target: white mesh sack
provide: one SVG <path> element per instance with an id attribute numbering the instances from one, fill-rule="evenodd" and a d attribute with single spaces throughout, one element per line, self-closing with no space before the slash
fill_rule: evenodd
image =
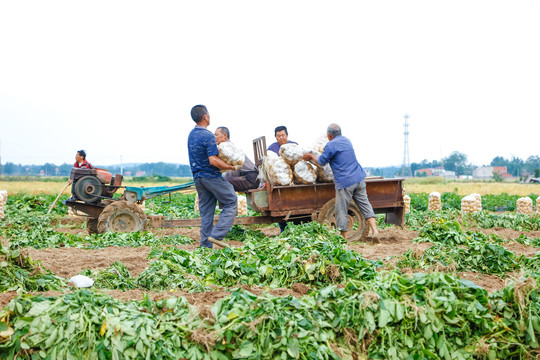
<path id="1" fill-rule="evenodd" d="M 406 195 L 403 196 L 403 197 L 405 213 L 411 212 L 410 211 L 410 204 L 411 200 L 410 196 Z"/>
<path id="2" fill-rule="evenodd" d="M 275 186 L 286 186 L 291 185 L 293 178 L 293 173 L 289 165 L 285 161 L 282 157 L 272 156 L 266 156 L 263 162 L 263 167 L 265 171 L 268 176 L 268 182 Z"/>
<path id="3" fill-rule="evenodd" d="M 477 193 L 470 194 L 475 198 L 475 205 L 474 210 L 475 212 L 482 211 L 482 204 L 481 195 Z"/>
<path id="4" fill-rule="evenodd" d="M 218 157 L 228 164 L 232 165 L 237 167 L 237 169 L 241 168 L 245 159 L 245 154 L 241 149 L 231 142 L 227 141 L 222 143 L 218 145 L 219 154 Z"/>
<path id="5" fill-rule="evenodd" d="M 461 201 L 461 212 L 464 213 L 471 213 L 475 212 L 477 199 L 473 195 L 469 195 L 464 197 L 463 197 Z"/>
<path id="6" fill-rule="evenodd" d="M 316 138 L 309 148 L 310 150 L 314 150 L 319 153 L 319 154 L 323 152 L 324 150 L 325 145 L 328 143 L 328 139 L 326 135 L 320 135 L 320 136 Z"/>
<path id="7" fill-rule="evenodd" d="M 243 195 L 237 194 L 237 196 L 238 210 L 237 215 L 246 215 L 248 214 L 247 210 L 247 200 L 245 195 Z"/>
<path id="8" fill-rule="evenodd" d="M 245 196 L 237 193 L 237 206 L 238 208 L 237 215 L 247 215 L 247 200 Z M 200 211 L 199 208 L 199 198 L 197 192 L 196 194 L 194 207 L 194 211 Z"/>
<path id="9" fill-rule="evenodd" d="M 289 143 L 281 146 L 279 151 L 281 158 L 283 158 L 285 162 L 292 166 L 293 166 L 297 163 L 302 160 L 304 153 L 304 149 L 300 146 L 296 144 Z"/>
<path id="10" fill-rule="evenodd" d="M 302 160 L 294 165 L 294 174 L 293 172 L 294 179 L 295 184 L 314 184 L 317 179 L 317 173 L 314 165 L 303 160 Z"/>
<path id="11" fill-rule="evenodd" d="M 443 210 L 442 209 L 442 207 L 441 196 L 439 192 L 433 192 L 429 194 L 429 197 L 428 210 L 433 211 Z"/>
<path id="12" fill-rule="evenodd" d="M 322 183 L 326 183 L 333 182 L 334 178 L 332 170 L 329 164 L 324 165 L 326 166 L 321 167 L 317 167 L 317 181 Z"/>
<path id="13" fill-rule="evenodd" d="M 529 215 L 533 213 L 533 208 L 532 203 L 533 205 L 532 199 L 529 197 L 522 197 L 517 200 L 516 205 L 516 209 L 517 213 Z"/>

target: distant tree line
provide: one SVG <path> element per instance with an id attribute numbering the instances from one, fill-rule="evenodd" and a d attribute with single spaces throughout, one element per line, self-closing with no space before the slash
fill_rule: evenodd
<path id="1" fill-rule="evenodd" d="M 56 165 L 51 163 L 47 163 L 43 165 L 27 165 L 15 164 L 11 162 L 2 164 L 1 175 L 26 176 L 68 176 L 73 166 L 72 164 L 68 164 Z M 122 168 L 125 176 L 127 172 L 134 176 L 137 172 L 141 171 L 148 175 L 160 175 L 172 177 L 192 177 L 189 165 L 176 164 L 159 162 L 157 163 L 147 163 L 132 165 L 127 165 Z M 119 165 L 109 166 L 94 164 L 95 167 L 105 169 L 114 174 L 120 174 L 121 170 Z"/>
<path id="2" fill-rule="evenodd" d="M 24 176 L 68 176 L 72 168 L 72 164 L 68 164 L 56 165 L 51 163 L 47 163 L 43 165 L 24 165 L 8 162 L 2 165 L 1 172 L 2 175 Z M 454 171 L 457 176 L 462 175 L 472 175 L 473 170 L 477 167 L 468 162 L 467 155 L 456 151 L 452 153 L 447 157 L 443 158 L 442 161 L 436 160 L 429 161 L 425 159 L 417 163 L 415 162 L 411 163 L 411 169 L 413 176 L 416 170 L 427 168 L 437 168 L 443 166 L 445 170 Z M 156 163 L 146 163 L 131 165 L 125 165 L 123 169 L 125 175 L 130 172 L 132 176 L 136 176 L 137 172 L 142 171 L 146 176 L 159 175 L 171 177 L 192 177 L 189 165 L 158 162 Z M 506 166 L 509 174 L 513 176 L 520 177 L 526 172 L 529 176 L 540 177 L 540 159 L 539 155 L 529 156 L 526 161 L 516 157 L 509 159 L 500 156 L 496 156 L 487 166 Z M 373 176 L 393 177 L 399 174 L 401 166 L 392 166 L 388 167 L 368 168 Z M 120 166 L 116 165 L 102 166 L 94 164 L 97 167 L 106 169 L 114 174 L 120 173 Z"/>
<path id="3" fill-rule="evenodd" d="M 418 163 L 411 163 L 411 170 L 414 175 L 416 170 L 427 168 L 437 168 L 443 166 L 445 170 L 454 171 L 457 176 L 462 175 L 472 175 L 473 170 L 478 167 L 467 162 L 467 155 L 456 151 L 441 161 L 434 160 L 430 162 L 426 159 Z M 511 159 L 506 159 L 500 156 L 495 157 L 487 166 L 506 166 L 508 174 L 516 177 L 520 177 L 525 173 L 535 177 L 540 176 L 540 158 L 537 154 L 533 156 L 529 156 L 525 161 L 519 158 L 515 157 Z"/>

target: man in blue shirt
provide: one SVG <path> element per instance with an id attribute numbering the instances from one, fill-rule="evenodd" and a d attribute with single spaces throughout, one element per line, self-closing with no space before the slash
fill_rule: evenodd
<path id="1" fill-rule="evenodd" d="M 292 141 L 288 141 L 288 132 L 286 127 L 284 126 L 279 126 L 275 128 L 275 136 L 277 141 L 271 144 L 268 148 L 269 151 L 273 151 L 274 152 L 279 156 L 279 151 L 281 146 L 288 143 L 297 144 L 297 143 Z"/>
<path id="2" fill-rule="evenodd" d="M 330 124 L 327 129 L 327 137 L 329 141 L 326 145 L 323 152 L 317 159 L 313 153 L 306 153 L 303 158 L 307 161 L 312 160 L 323 166 L 329 163 L 334 176 L 336 195 L 335 212 L 338 228 L 345 239 L 348 227 L 348 216 L 347 211 L 352 198 L 363 214 L 372 231 L 373 239 L 378 240 L 378 232 L 376 228 L 375 215 L 372 207 L 367 197 L 365 180 L 366 174 L 356 158 L 352 144 L 349 139 L 341 135 L 341 128 L 336 124 Z"/>
<path id="3" fill-rule="evenodd" d="M 190 165 L 199 199 L 199 209 L 201 217 L 200 244 L 203 247 L 213 248 L 211 240 L 222 240 L 228 233 L 233 223 L 237 213 L 237 197 L 232 185 L 223 178 L 220 170 L 235 170 L 234 166 L 226 163 L 217 156 L 219 153 L 214 135 L 207 128 L 210 123 L 210 116 L 207 109 L 204 105 L 195 105 L 191 111 L 191 115 L 196 124 L 195 128 L 191 131 L 188 137 L 188 149 Z M 223 208 L 216 226 L 212 226 L 216 204 L 219 201 Z"/>

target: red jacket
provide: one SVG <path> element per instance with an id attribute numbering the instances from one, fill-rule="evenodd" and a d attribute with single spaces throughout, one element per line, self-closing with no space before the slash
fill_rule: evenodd
<path id="1" fill-rule="evenodd" d="M 88 160 L 83 160 L 83 161 L 79 166 L 79 163 L 75 161 L 74 168 L 88 169 L 92 169 L 93 168 L 92 164 L 87 161 Z"/>

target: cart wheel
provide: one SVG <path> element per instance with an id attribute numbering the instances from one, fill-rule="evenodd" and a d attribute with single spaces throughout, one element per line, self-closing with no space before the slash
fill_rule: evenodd
<path id="1" fill-rule="evenodd" d="M 347 240 L 352 241 L 356 241 L 365 239 L 369 232 L 369 227 L 366 222 L 362 213 L 356 205 L 351 202 L 348 209 L 348 221 Z M 337 227 L 337 221 L 335 217 L 335 199 L 331 199 L 320 210 L 318 217 L 318 222 L 322 224 L 326 224 L 332 227 Z M 358 225 L 357 229 L 353 230 L 355 223 Z"/>
<path id="2" fill-rule="evenodd" d="M 105 207 L 102 213 L 100 214 L 98 222 L 98 233 L 111 232 L 135 232 L 144 230 L 146 226 L 146 216 L 141 208 L 136 204 L 125 201 L 115 201 Z"/>
<path id="3" fill-rule="evenodd" d="M 99 233 L 98 232 L 98 218 L 87 218 L 87 230 L 89 234 L 90 235 Z"/>

